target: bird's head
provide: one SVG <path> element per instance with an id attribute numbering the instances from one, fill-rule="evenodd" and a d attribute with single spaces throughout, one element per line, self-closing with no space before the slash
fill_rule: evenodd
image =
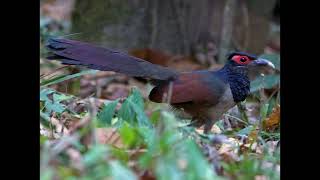
<path id="1" fill-rule="evenodd" d="M 229 54 L 227 63 L 225 65 L 220 71 L 227 79 L 231 89 L 234 101 L 239 102 L 245 100 L 250 91 L 250 81 L 255 79 L 256 75 L 260 72 L 265 69 L 275 69 L 274 64 L 269 61 L 265 59 L 259 58 L 257 56 L 249 54 L 242 52 L 234 52 Z"/>
<path id="2" fill-rule="evenodd" d="M 254 75 L 255 75 L 260 72 L 260 73 L 264 73 L 262 72 L 269 69 L 275 69 L 275 67 L 273 63 L 265 59 L 259 58 L 257 56 L 242 52 L 233 52 L 228 55 L 228 59 L 227 66 L 231 69 L 229 70 L 240 72 L 247 73 L 245 74 L 249 73 L 249 76 Z"/>
<path id="3" fill-rule="evenodd" d="M 230 64 L 235 67 L 243 67 L 252 68 L 267 67 L 272 68 L 274 69 L 275 67 L 273 63 L 265 59 L 259 58 L 257 56 L 242 52 L 234 52 L 230 54 L 229 53 L 228 59 Z"/>

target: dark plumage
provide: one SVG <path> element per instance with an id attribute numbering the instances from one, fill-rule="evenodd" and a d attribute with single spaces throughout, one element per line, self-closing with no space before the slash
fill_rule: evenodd
<path id="1" fill-rule="evenodd" d="M 158 65 L 153 64 L 141 59 L 130 56 L 126 54 L 105 48 L 95 46 L 88 43 L 65 39 L 49 39 L 47 47 L 54 55 L 47 58 L 59 60 L 64 64 L 71 65 L 81 65 L 93 69 L 105 71 L 113 71 L 126 74 L 130 76 L 147 78 L 152 80 L 156 85 L 150 93 L 149 100 L 159 103 L 164 102 L 170 102 L 171 105 L 177 108 L 182 108 L 186 112 L 192 115 L 196 126 L 205 125 L 205 134 L 209 131 L 214 123 L 221 117 L 221 115 L 234 106 L 238 102 L 245 100 L 250 91 L 250 81 L 248 77 L 248 72 L 252 69 L 263 66 L 270 66 L 274 68 L 272 63 L 263 59 L 259 59 L 255 56 L 242 52 L 234 52 L 229 54 L 227 62 L 223 68 L 217 71 L 196 71 L 181 73 L 175 71 Z M 169 93 L 171 96 L 168 100 Z"/>

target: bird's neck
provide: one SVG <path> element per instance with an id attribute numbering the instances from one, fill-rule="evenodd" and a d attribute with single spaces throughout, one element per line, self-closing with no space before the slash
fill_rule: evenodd
<path id="1" fill-rule="evenodd" d="M 250 92 L 250 81 L 248 75 L 248 69 L 244 67 L 244 68 L 235 67 L 228 65 L 227 65 L 222 68 L 222 69 L 218 71 L 219 75 L 220 73 L 224 79 L 230 86 L 231 91 L 233 96 L 234 101 L 237 103 L 245 100 L 248 95 Z"/>

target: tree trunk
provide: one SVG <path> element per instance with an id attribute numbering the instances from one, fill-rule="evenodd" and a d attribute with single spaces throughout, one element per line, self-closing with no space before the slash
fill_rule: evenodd
<path id="1" fill-rule="evenodd" d="M 77 0 L 75 4 L 75 8 L 72 15 L 72 28 L 71 33 L 82 33 L 74 38 L 95 43 L 107 47 L 124 51 L 140 48 L 150 48 L 159 49 L 174 54 L 190 55 L 195 51 L 208 52 L 208 43 L 213 43 L 219 49 L 221 64 L 225 59 L 225 55 L 228 51 L 236 49 L 245 50 L 255 53 L 262 53 L 268 37 L 269 27 L 269 20 L 267 19 L 272 12 L 272 7 L 276 4 L 274 0 L 264 2 L 262 6 L 254 1 L 239 1 L 231 0 L 231 5 L 226 13 L 227 0 L 200 0 L 198 1 L 190 0 L 102 0 Z M 263 9 L 257 12 L 251 10 L 256 8 Z"/>

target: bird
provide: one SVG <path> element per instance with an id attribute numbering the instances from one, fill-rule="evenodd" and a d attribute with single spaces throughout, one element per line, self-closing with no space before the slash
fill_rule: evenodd
<path id="1" fill-rule="evenodd" d="M 49 51 L 48 60 L 57 60 L 66 65 L 77 65 L 101 71 L 111 71 L 149 80 L 154 86 L 149 95 L 149 100 L 158 103 L 166 103 L 175 108 L 180 109 L 192 116 L 192 125 L 196 127 L 204 126 L 204 133 L 208 134 L 215 123 L 230 109 L 239 103 L 245 100 L 250 93 L 250 72 L 254 72 L 262 68 L 268 68 L 275 69 L 274 64 L 267 59 L 263 59 L 249 53 L 238 51 L 232 52 L 227 55 L 227 59 L 225 65 L 221 68 L 217 70 L 200 70 L 185 72 L 178 72 L 172 69 L 152 63 L 116 50 L 98 46 L 90 43 L 62 38 L 51 38 L 46 42 L 46 47 Z"/>

